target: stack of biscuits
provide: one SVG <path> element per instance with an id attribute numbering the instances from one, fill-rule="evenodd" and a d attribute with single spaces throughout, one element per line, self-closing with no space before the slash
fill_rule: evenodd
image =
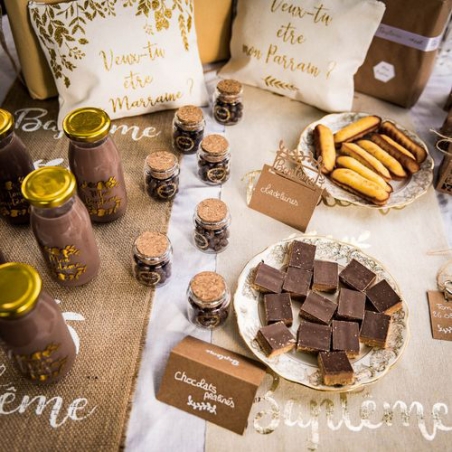
<path id="1" fill-rule="evenodd" d="M 388 200 L 393 189 L 389 182 L 405 179 L 420 170 L 420 166 L 427 156 L 426 148 L 412 139 L 391 121 L 382 121 L 380 117 L 373 115 L 369 115 L 361 118 L 334 133 L 327 125 L 319 124 L 313 130 L 316 158 L 321 157 L 321 170 L 323 174 L 328 175 L 333 183 L 371 203 L 380 206 L 385 205 Z"/>

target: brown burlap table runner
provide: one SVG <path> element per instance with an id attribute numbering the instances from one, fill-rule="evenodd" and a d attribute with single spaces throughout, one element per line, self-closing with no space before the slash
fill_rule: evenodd
<path id="1" fill-rule="evenodd" d="M 93 226 L 102 259 L 101 270 L 97 278 L 85 286 L 71 289 L 62 288 L 50 279 L 30 227 L 12 227 L 2 221 L 0 225 L 0 248 L 9 260 L 29 263 L 38 269 L 43 279 L 45 289 L 61 302 L 60 306 L 68 324 L 79 339 L 80 347 L 75 366 L 68 377 L 57 385 L 36 387 L 19 377 L 12 368 L 4 353 L 0 351 L 0 413 L 1 449 L 11 451 L 70 451 L 111 451 L 119 449 L 123 442 L 141 352 L 152 305 L 153 291 L 137 283 L 131 273 L 131 250 L 134 239 L 144 230 L 167 232 L 171 205 L 152 201 L 144 191 L 142 176 L 144 160 L 151 150 L 162 147 L 170 148 L 171 122 L 174 112 L 166 111 L 140 117 L 123 119 L 113 122 L 113 138 L 121 153 L 129 201 L 127 214 L 113 223 Z M 33 101 L 20 83 L 15 82 L 2 107 L 16 115 L 16 132 L 28 147 L 34 160 L 43 164 L 60 164 L 67 167 L 67 138 L 55 129 L 58 106 L 57 100 Z"/>

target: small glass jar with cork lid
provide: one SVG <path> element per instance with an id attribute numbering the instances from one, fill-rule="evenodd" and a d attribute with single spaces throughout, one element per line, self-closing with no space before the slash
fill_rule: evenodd
<path id="1" fill-rule="evenodd" d="M 226 182 L 229 178 L 230 172 L 230 168 L 229 164 L 230 160 L 230 150 L 228 141 L 224 136 L 217 134 L 212 134 L 207 136 L 202 140 L 198 150 L 198 174 L 201 180 L 210 185 L 218 185 Z"/>
<path id="2" fill-rule="evenodd" d="M 10 262 L 0 266 L 0 342 L 19 373 L 32 382 L 44 384 L 55 383 L 64 377 L 70 370 L 76 358 L 76 348 L 61 311 L 54 299 L 42 287 L 42 280 L 37 270 L 28 264 Z"/>
<path id="3" fill-rule="evenodd" d="M 145 231 L 136 239 L 133 245 L 133 251 L 132 268 L 134 277 L 142 284 L 151 287 L 160 287 L 166 284 L 171 276 L 172 264 L 172 247 L 169 239 L 165 234 L 151 231 Z"/>
<path id="4" fill-rule="evenodd" d="M 213 114 L 216 121 L 221 124 L 226 125 L 235 125 L 243 118 L 243 105 L 242 100 L 243 88 L 241 83 L 235 80 L 230 79 L 226 79 L 221 81 L 217 84 L 214 96 Z"/>
<path id="5" fill-rule="evenodd" d="M 173 145 L 174 149 L 182 153 L 192 153 L 196 152 L 204 135 L 205 121 L 202 110 L 198 107 L 191 105 L 187 105 L 178 109 L 175 114 L 173 121 Z"/>
<path id="6" fill-rule="evenodd" d="M 152 198 L 158 201 L 167 201 L 173 199 L 179 191 L 179 177 L 180 169 L 178 161 L 175 155 L 167 151 L 163 150 L 154 152 L 148 155 L 145 161 L 144 170 L 144 184 L 147 194 Z"/>
<path id="7" fill-rule="evenodd" d="M 187 291 L 188 303 L 188 319 L 195 325 L 199 327 L 211 330 L 221 326 L 225 323 L 229 315 L 230 293 L 223 277 L 215 272 L 205 271 L 194 276 L 191 280 Z"/>
<path id="8" fill-rule="evenodd" d="M 218 253 L 224 251 L 227 247 L 229 243 L 229 228 L 231 219 L 227 205 L 219 199 L 213 198 L 209 198 L 200 202 L 196 208 L 194 218 L 194 242 L 197 248 L 202 251 L 208 253 Z"/>

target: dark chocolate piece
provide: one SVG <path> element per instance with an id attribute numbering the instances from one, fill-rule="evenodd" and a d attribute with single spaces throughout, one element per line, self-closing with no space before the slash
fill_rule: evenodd
<path id="1" fill-rule="evenodd" d="M 305 321 L 302 320 L 299 325 L 297 336 L 297 350 L 315 353 L 321 351 L 330 351 L 331 333 L 331 326 Z"/>
<path id="2" fill-rule="evenodd" d="M 293 267 L 289 267 L 287 270 L 283 286 L 283 291 L 291 293 L 291 299 L 297 300 L 304 301 L 306 297 L 309 290 L 312 277 L 312 273 L 310 271 L 298 268 Z"/>
<path id="3" fill-rule="evenodd" d="M 377 313 L 365 310 L 365 313 L 360 332 L 360 341 L 369 346 L 374 347 L 385 348 L 389 333 L 389 329 L 391 321 L 391 316 L 381 313 Z"/>
<path id="4" fill-rule="evenodd" d="M 267 324 L 276 323 L 274 322 L 282 321 L 286 326 L 290 327 L 293 322 L 293 317 L 291 303 L 291 296 L 287 293 L 282 293 L 280 294 L 268 294 L 264 296 L 265 322 Z"/>
<path id="5" fill-rule="evenodd" d="M 339 294 L 338 298 L 338 302 L 337 317 L 342 319 L 349 320 L 353 320 L 362 321 L 364 314 L 366 298 L 366 295 L 362 292 L 345 288 L 341 288 Z"/>
<path id="6" fill-rule="evenodd" d="M 336 304 L 330 300 L 312 291 L 308 293 L 305 301 L 301 307 L 298 315 L 306 319 L 317 323 L 328 324 L 332 318 L 337 308 Z"/>
<path id="7" fill-rule="evenodd" d="M 354 380 L 354 372 L 349 360 L 345 353 L 341 351 L 335 351 L 331 352 L 321 352 L 318 356 L 318 363 L 321 374 L 323 378 L 323 383 L 328 386 L 353 384 Z"/>
<path id="8" fill-rule="evenodd" d="M 312 271 L 314 264 L 315 254 L 316 250 L 316 246 L 311 244 L 294 240 L 291 245 L 289 252 L 289 267 L 293 267 L 300 268 L 306 270 Z"/>
<path id="9" fill-rule="evenodd" d="M 332 350 L 339 351 L 344 351 L 350 359 L 351 358 L 356 357 L 359 353 L 360 348 L 359 339 L 359 324 L 356 322 L 350 322 L 333 320 L 332 325 Z"/>
<path id="10" fill-rule="evenodd" d="M 359 291 L 363 291 L 372 284 L 375 280 L 376 274 L 355 259 L 352 259 L 346 267 L 340 272 L 339 277 L 340 281 L 345 285 L 351 288 Z"/>
<path id="11" fill-rule="evenodd" d="M 279 355 L 289 351 L 295 347 L 296 342 L 290 330 L 285 326 L 283 322 L 277 322 L 260 328 L 257 334 L 256 339 L 264 352 L 269 357 L 271 357 Z"/>
<path id="12" fill-rule="evenodd" d="M 257 290 L 261 292 L 268 293 L 281 293 L 283 281 L 284 281 L 285 273 L 268 265 L 261 261 L 256 268 L 254 278 L 254 284 Z"/>
<path id="13" fill-rule="evenodd" d="M 316 260 L 314 263 L 314 268 L 312 284 L 312 289 L 323 292 L 335 292 L 338 288 L 339 279 L 338 278 L 338 264 L 335 262 Z"/>
<path id="14" fill-rule="evenodd" d="M 379 312 L 385 313 L 389 315 L 401 309 L 402 305 L 402 301 L 400 297 L 389 284 L 386 280 L 382 280 L 376 284 L 366 291 L 367 298 L 373 307 Z"/>

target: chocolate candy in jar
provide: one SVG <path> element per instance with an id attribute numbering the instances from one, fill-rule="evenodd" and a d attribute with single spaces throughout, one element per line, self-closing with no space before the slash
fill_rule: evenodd
<path id="1" fill-rule="evenodd" d="M 225 182 L 229 179 L 230 171 L 230 155 L 229 144 L 227 140 L 224 136 L 216 134 L 212 134 L 205 137 L 202 141 L 198 150 L 198 174 L 201 180 L 211 185 L 217 185 Z"/>
<path id="2" fill-rule="evenodd" d="M 17 370 L 26 378 L 35 383 L 47 384 L 56 382 L 63 378 L 70 370 L 75 360 L 76 354 L 76 348 L 59 307 L 53 298 L 42 287 L 42 281 L 40 275 L 34 268 L 26 264 L 18 263 L 7 263 L 0 266 L 0 339 L 3 347 Z"/>
<path id="3" fill-rule="evenodd" d="M 221 200 L 214 198 L 210 198 L 204 200 L 197 205 L 194 217 L 194 241 L 197 248 L 207 253 L 218 253 L 226 249 L 229 243 L 229 235 L 230 215 L 226 204 Z"/>
<path id="4" fill-rule="evenodd" d="M 224 125 L 235 125 L 243 118 L 243 107 L 242 98 L 243 88 L 241 83 L 235 80 L 227 79 L 219 82 L 217 85 L 214 96 L 213 114 L 216 121 Z"/>
<path id="5" fill-rule="evenodd" d="M 21 185 L 23 180 L 27 174 L 34 170 L 33 161 L 21 139 L 14 133 L 14 119 L 12 114 L 6 110 L 0 109 L 0 215 L 12 225 L 29 223 L 30 215 L 30 209 L 29 204 L 24 198 L 21 191 Z"/>
<path id="6" fill-rule="evenodd" d="M 68 114 L 63 121 L 63 129 L 69 140 L 68 156 L 70 169 L 76 177 L 78 193 L 88 210 L 92 221 L 97 222 L 108 222 L 116 219 L 125 213 L 127 205 L 127 194 L 121 160 L 119 152 L 109 133 L 111 125 L 110 119 L 107 113 L 97 108 L 79 108 Z"/>
<path id="7" fill-rule="evenodd" d="M 174 149 L 182 153 L 192 153 L 196 152 L 204 135 L 205 122 L 202 110 L 198 107 L 191 105 L 180 107 L 176 112 L 173 121 L 173 145 Z"/>
<path id="8" fill-rule="evenodd" d="M 23 195 L 31 203 L 31 224 L 33 232 L 52 276 L 60 284 L 67 287 L 79 286 L 90 281 L 97 275 L 100 265 L 99 251 L 95 239 L 88 211 L 76 193 L 76 181 L 74 175 L 67 169 L 60 167 L 42 167 L 29 174 L 25 179 L 22 186 Z"/>
<path id="9" fill-rule="evenodd" d="M 226 284 L 222 276 L 214 272 L 206 271 L 194 276 L 190 282 L 187 292 L 188 302 L 188 318 L 194 325 L 208 329 L 214 329 L 224 324 L 227 319 L 229 314 L 230 294 Z"/>
<path id="10" fill-rule="evenodd" d="M 145 161 L 144 170 L 144 183 L 147 194 L 152 198 L 158 201 L 165 201 L 173 199 L 179 191 L 179 177 L 180 169 L 176 156 L 170 152 L 166 151 L 157 151 L 148 155 Z"/>
<path id="11" fill-rule="evenodd" d="M 144 231 L 135 241 L 133 247 L 133 257 L 132 266 L 133 274 L 137 281 L 144 285 L 152 287 L 159 287 L 165 285 L 168 281 L 171 275 L 172 265 L 172 249 L 171 244 L 167 236 L 161 233 L 149 231 Z"/>

